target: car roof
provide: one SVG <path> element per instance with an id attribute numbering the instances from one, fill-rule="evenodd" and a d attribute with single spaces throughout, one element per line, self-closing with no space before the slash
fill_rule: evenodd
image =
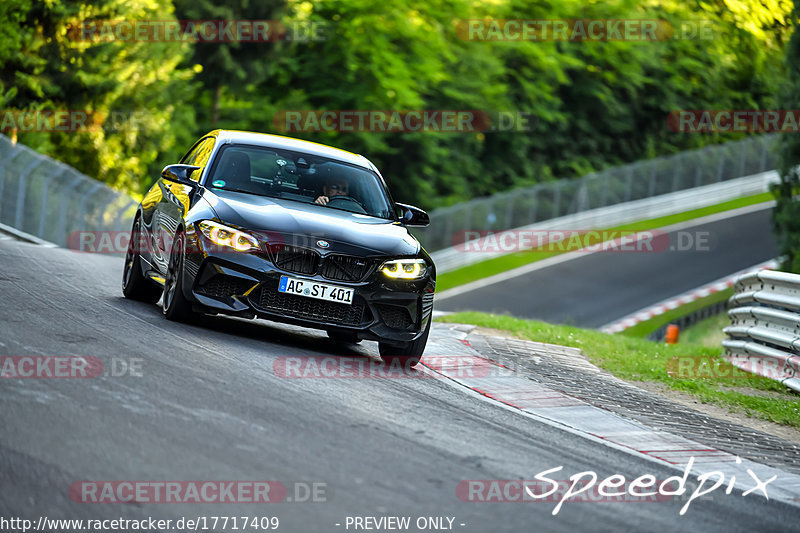
<path id="1" fill-rule="evenodd" d="M 216 130 L 208 134 L 215 136 L 222 142 L 234 144 L 244 144 L 268 147 L 300 152 L 345 162 L 371 170 L 375 168 L 365 157 L 344 150 L 313 142 L 278 135 L 232 130 Z"/>

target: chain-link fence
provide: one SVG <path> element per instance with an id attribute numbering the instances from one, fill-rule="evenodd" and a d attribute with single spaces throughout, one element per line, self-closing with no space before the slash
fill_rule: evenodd
<path id="1" fill-rule="evenodd" d="M 431 225 L 426 228 L 415 228 L 414 232 L 429 252 L 453 246 L 453 236 L 465 230 L 505 230 L 588 210 L 751 175 L 775 168 L 776 161 L 775 148 L 777 136 L 753 136 L 742 140 L 613 168 L 579 178 L 542 183 L 529 188 L 518 189 L 435 210 L 431 214 Z M 66 246 L 69 235 L 74 231 L 129 230 L 136 205 L 132 198 L 53 159 L 0 135 L 0 222 L 61 246 Z"/>
<path id="2" fill-rule="evenodd" d="M 749 137 L 743 140 L 633 163 L 574 179 L 565 179 L 542 183 L 532 187 L 513 190 L 435 210 L 431 214 L 431 225 L 425 228 L 414 228 L 413 232 L 429 252 L 463 243 L 464 231 L 501 231 L 584 211 L 664 194 L 760 173 L 776 168 L 776 155 L 777 135 Z"/>
<path id="3" fill-rule="evenodd" d="M 0 134 L 0 222 L 40 238 L 66 247 L 70 233 L 78 231 L 130 230 L 137 203 L 131 197 L 81 173 L 73 168 L 22 145 L 13 143 L 8 137 Z"/>

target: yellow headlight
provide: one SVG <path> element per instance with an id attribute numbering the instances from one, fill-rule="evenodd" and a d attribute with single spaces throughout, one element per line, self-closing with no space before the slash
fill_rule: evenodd
<path id="1" fill-rule="evenodd" d="M 418 279 L 423 277 L 427 270 L 427 266 L 424 260 L 420 259 L 398 259 L 384 262 L 380 267 L 380 271 L 391 278 L 400 279 Z"/>
<path id="2" fill-rule="evenodd" d="M 259 249 L 258 241 L 253 236 L 235 229 L 213 221 L 201 221 L 199 226 L 204 235 L 217 245 L 229 247 L 241 252 L 245 252 Z"/>

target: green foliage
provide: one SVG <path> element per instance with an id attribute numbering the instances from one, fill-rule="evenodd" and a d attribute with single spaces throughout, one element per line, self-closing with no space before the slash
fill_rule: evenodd
<path id="1" fill-rule="evenodd" d="M 783 71 L 782 58 L 790 30 L 786 1 L 725 0 L 678 2 L 670 0 L 612 0 L 601 3 L 543 0 L 472 1 L 450 0 L 375 2 L 371 0 L 327 0 L 323 3 L 298 0 L 231 0 L 222 4 L 211 0 L 3 0 L 0 7 L 0 102 L 4 109 L 84 109 L 103 114 L 115 111 L 143 111 L 145 119 L 122 129 L 102 129 L 75 133 L 22 133 L 19 139 L 115 186 L 141 192 L 163 165 L 175 161 L 195 138 L 215 127 L 282 133 L 272 120 L 284 110 L 463 110 L 525 112 L 538 118 L 531 131 L 381 133 L 377 132 L 305 132 L 291 135 L 329 144 L 369 156 L 382 170 L 396 198 L 428 209 L 550 179 L 572 177 L 613 165 L 727 140 L 726 135 L 673 133 L 665 126 L 668 113 L 681 109 L 740 109 L 773 107 Z M 322 27 L 323 40 L 258 43 L 77 42 L 68 38 L 68 23 L 87 19 L 148 20 L 201 19 L 224 20 L 259 19 L 314 22 Z M 712 39 L 674 38 L 653 42 L 469 41 L 458 30 L 458 20 L 478 18 L 507 19 L 665 19 L 678 29 L 685 22 L 709 21 Z"/>
<path id="2" fill-rule="evenodd" d="M 166 157 L 174 157 L 172 150 L 177 145 L 182 151 L 195 135 L 194 114 L 189 103 L 193 93 L 192 71 L 176 68 L 182 57 L 190 51 L 190 44 L 169 42 L 81 41 L 69 32 L 71 26 L 83 20 L 167 20 L 172 18 L 172 4 L 166 0 L 108 0 L 89 2 L 62 1 L 40 2 L 14 0 L 2 3 L 2 30 L 0 34 L 0 92 L 5 110 L 80 110 L 91 114 L 97 122 L 96 126 L 69 132 L 49 131 L 19 132 L 19 141 L 65 162 L 116 187 L 136 191 L 151 182 L 153 174 Z M 172 127 L 175 120 L 180 120 L 181 127 Z"/>
<path id="3" fill-rule="evenodd" d="M 797 168 L 800 163 L 800 139 L 795 135 L 788 134 L 781 138 L 779 161 L 780 182 L 773 187 L 772 191 L 776 199 L 776 206 L 773 212 L 773 227 L 778 238 L 780 250 L 784 258 L 781 268 L 786 271 L 800 273 L 800 204 L 795 197 L 800 191 L 800 175 Z M 795 32 L 790 40 L 786 56 L 787 77 L 782 91 L 782 104 L 785 109 L 797 109 L 800 98 L 800 33 Z M 800 15 L 800 2 L 795 3 L 794 20 L 796 24 Z"/>

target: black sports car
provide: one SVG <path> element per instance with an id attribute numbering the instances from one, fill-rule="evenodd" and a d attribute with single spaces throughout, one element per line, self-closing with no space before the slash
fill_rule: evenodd
<path id="1" fill-rule="evenodd" d="M 378 341 L 382 359 L 413 367 L 424 352 L 430 327 L 435 283 L 435 265 L 406 227 L 427 225 L 430 219 L 424 211 L 409 205 L 394 203 L 378 169 L 363 156 L 315 143 L 266 134 L 217 130 L 201 138 L 177 164 L 167 166 L 143 199 L 135 216 L 123 274 L 123 294 L 129 298 L 154 303 L 161 298 L 164 315 L 170 320 L 188 320 L 200 313 L 256 317 L 326 330 L 332 339 L 343 342 Z"/>

